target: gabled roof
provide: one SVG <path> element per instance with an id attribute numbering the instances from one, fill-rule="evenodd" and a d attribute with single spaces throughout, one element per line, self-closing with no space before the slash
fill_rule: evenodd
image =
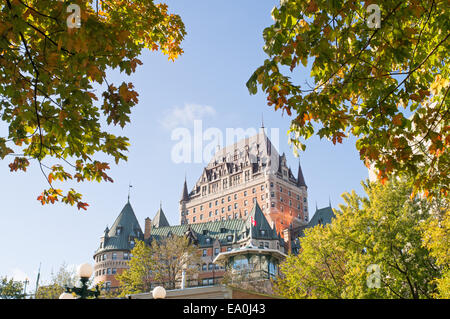
<path id="1" fill-rule="evenodd" d="M 97 252 L 104 250 L 130 250 L 131 248 L 130 241 L 129 243 L 130 236 L 138 238 L 143 238 L 143 233 L 138 221 L 132 208 L 130 202 L 127 202 L 118 216 L 110 229 L 105 229 L 104 243 L 102 248 L 100 248 Z"/>
<path id="2" fill-rule="evenodd" d="M 152 222 L 152 228 L 154 228 L 165 227 L 170 226 L 164 213 L 162 209 L 162 207 L 160 207 L 160 208 L 157 212 Z"/>
<path id="3" fill-rule="evenodd" d="M 246 220 L 244 227 L 241 231 L 249 235 L 254 239 L 278 239 L 275 229 L 271 227 L 260 207 L 256 201 L 256 203 Z"/>
<path id="4" fill-rule="evenodd" d="M 186 235 L 187 232 L 193 233 L 199 247 L 206 246 L 212 246 L 215 239 L 217 238 L 221 244 L 230 243 L 227 239 L 228 236 L 233 236 L 233 240 L 236 233 L 240 231 L 244 225 L 245 221 L 241 219 L 228 219 L 230 220 L 218 221 L 213 221 L 202 223 L 190 224 L 153 228 L 151 229 L 150 238 L 158 240 L 162 238 L 167 237 L 169 233 L 179 236 Z M 207 242 L 207 238 L 210 238 L 210 243 Z"/>
<path id="5" fill-rule="evenodd" d="M 319 224 L 325 225 L 331 223 L 332 218 L 335 218 L 335 215 L 331 206 L 329 206 L 324 208 L 318 209 L 316 209 L 316 211 L 308 224 L 308 227 L 313 227 Z"/>

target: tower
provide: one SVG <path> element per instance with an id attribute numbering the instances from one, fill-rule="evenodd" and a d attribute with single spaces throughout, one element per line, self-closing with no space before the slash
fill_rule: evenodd
<path id="1" fill-rule="evenodd" d="M 129 200 L 123 208 L 110 229 L 107 226 L 100 241 L 99 247 L 95 252 L 93 257 L 95 262 L 94 265 L 94 285 L 103 282 L 106 290 L 114 289 L 118 287 L 118 282 L 114 275 L 119 274 L 128 268 L 127 262 L 130 258 L 130 252 L 133 249 L 137 239 L 144 240 L 144 236 Z"/>

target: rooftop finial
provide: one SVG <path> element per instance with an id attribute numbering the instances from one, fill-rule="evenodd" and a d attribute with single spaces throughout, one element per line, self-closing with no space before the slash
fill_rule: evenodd
<path id="1" fill-rule="evenodd" d="M 130 190 L 132 187 L 131 182 L 129 183 L 128 194 L 128 203 L 130 200 Z"/>
<path id="2" fill-rule="evenodd" d="M 261 113 L 261 120 L 262 120 L 261 124 L 261 128 L 265 129 L 264 128 L 264 124 L 263 113 Z"/>

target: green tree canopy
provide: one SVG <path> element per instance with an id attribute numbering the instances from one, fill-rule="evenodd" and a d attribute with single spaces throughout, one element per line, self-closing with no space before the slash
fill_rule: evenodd
<path id="1" fill-rule="evenodd" d="M 431 196 L 440 193 L 447 195 L 450 183 L 449 128 L 449 89 L 450 13 L 447 0 L 414 0 L 358 1 L 336 0 L 282 0 L 280 6 L 273 9 L 271 13 L 274 24 L 266 28 L 263 33 L 265 43 L 264 50 L 268 56 L 263 65 L 257 68 L 247 83 L 250 92 L 255 95 L 259 85 L 267 96 L 268 105 L 293 117 L 290 130 L 293 144 L 304 150 L 306 145 L 301 142 L 316 133 L 320 138 L 327 138 L 335 144 L 350 136 L 357 137 L 356 146 L 361 158 L 369 168 L 372 164 L 383 182 L 391 175 L 406 175 L 414 179 L 415 190 L 429 192 Z M 296 83 L 295 75 L 309 70 L 314 83 Z M 380 13 L 380 26 L 374 24 L 377 7 Z"/>
<path id="2" fill-rule="evenodd" d="M 55 274 L 52 270 L 51 278 L 49 282 L 38 287 L 38 288 L 35 294 L 35 299 L 58 299 L 61 294 L 65 291 L 65 287 L 74 287 L 80 285 L 80 279 L 77 274 L 75 267 L 69 267 L 64 261 Z"/>
<path id="3" fill-rule="evenodd" d="M 172 61 L 183 52 L 180 46 L 185 34 L 184 25 L 178 15 L 170 14 L 166 4 L 156 4 L 151 0 L 99 0 L 93 1 L 75 0 L 67 1 L 43 0 L 8 0 L 0 2 L 0 117 L 9 127 L 8 137 L 0 137 L 0 160 L 13 155 L 14 159 L 9 166 L 11 171 L 26 170 L 32 160 L 37 162 L 50 187 L 37 198 L 44 204 L 61 201 L 86 210 L 87 204 L 81 201 L 81 195 L 73 189 L 64 192 L 54 186 L 54 181 L 113 181 L 106 173 L 109 168 L 109 163 L 97 160 L 99 155 L 110 156 L 116 163 L 127 159 L 126 152 L 129 146 L 128 137 L 112 135 L 107 129 L 112 125 L 126 126 L 131 110 L 138 102 L 138 95 L 132 83 L 109 83 L 106 78 L 107 70 L 116 69 L 128 75 L 132 74 L 141 63 L 138 58 L 143 49 L 160 50 Z"/>
<path id="4" fill-rule="evenodd" d="M 443 276 L 442 268 L 436 263 L 436 259 L 423 244 L 424 233 L 423 228 L 435 216 L 437 207 L 442 211 L 449 208 L 448 201 L 435 199 L 434 203 L 422 198 L 410 196 L 412 187 L 410 183 L 389 180 L 384 186 L 380 183 L 363 184 L 367 197 L 358 196 L 355 192 L 343 194 L 345 205 L 341 205 L 332 223 L 325 226 L 318 226 L 306 231 L 305 237 L 300 240 L 301 250 L 298 256 L 289 255 L 280 268 L 283 275 L 276 283 L 276 289 L 282 296 L 293 298 L 433 298 L 437 290 L 435 279 Z"/>
<path id="5" fill-rule="evenodd" d="M 137 241 L 135 246 L 131 252 L 132 257 L 128 264 L 129 268 L 116 276 L 120 283 L 121 296 L 134 293 L 149 292 L 152 285 L 157 284 L 161 285 L 168 289 L 174 289 L 180 281 L 183 270 L 186 272 L 186 279 L 191 278 L 198 272 L 197 264 L 200 264 L 200 253 L 197 247 L 192 244 L 187 237 L 171 235 L 167 237 L 153 240 L 150 246 L 142 241 Z"/>
<path id="6" fill-rule="evenodd" d="M 21 281 L 16 281 L 12 278 L 8 279 L 6 276 L 0 278 L 0 299 L 21 299 L 25 297 L 24 292 L 24 285 Z"/>

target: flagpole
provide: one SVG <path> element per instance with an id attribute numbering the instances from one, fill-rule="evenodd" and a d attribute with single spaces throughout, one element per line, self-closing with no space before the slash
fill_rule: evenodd
<path id="1" fill-rule="evenodd" d="M 38 272 L 37 277 L 35 291 L 34 295 L 36 300 L 36 294 L 38 290 L 39 285 L 40 273 L 41 267 L 41 263 L 40 263 Z"/>

